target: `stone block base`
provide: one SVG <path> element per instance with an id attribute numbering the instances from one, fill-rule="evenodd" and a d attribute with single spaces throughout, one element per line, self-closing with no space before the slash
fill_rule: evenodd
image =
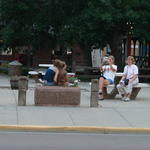
<path id="1" fill-rule="evenodd" d="M 67 87 L 51 86 L 37 86 L 35 89 L 34 97 L 35 105 L 79 105 L 80 103 L 80 88 L 78 87 Z"/>

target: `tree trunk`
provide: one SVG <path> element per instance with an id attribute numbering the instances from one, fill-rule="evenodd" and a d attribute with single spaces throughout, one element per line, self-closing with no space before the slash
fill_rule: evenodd
<path id="1" fill-rule="evenodd" d="M 74 72 L 75 74 L 76 70 L 76 63 L 75 50 L 74 46 L 73 45 L 72 54 L 72 72 Z"/>
<path id="2" fill-rule="evenodd" d="M 113 39 L 109 42 L 111 50 L 111 54 L 115 57 L 115 63 L 118 67 L 118 71 L 123 71 L 123 69 L 124 65 L 123 67 L 124 61 L 123 63 L 124 58 L 123 57 L 125 56 L 122 56 L 122 38 L 124 37 L 120 36 L 114 36 L 114 38 L 111 38 Z"/>
<path id="3" fill-rule="evenodd" d="M 31 67 L 31 55 L 30 54 L 31 52 L 29 51 L 32 51 L 28 49 L 27 52 L 27 67 Z"/>
<path id="4" fill-rule="evenodd" d="M 76 65 L 87 66 L 91 66 L 91 53 L 90 48 L 89 48 L 86 46 L 84 46 L 78 43 L 76 43 L 73 45 L 72 56 L 72 72 L 76 72 Z"/>
<path id="5" fill-rule="evenodd" d="M 92 61 L 91 60 L 91 49 L 88 47 L 87 46 L 84 50 L 85 63 L 87 66 L 91 66 L 92 62 L 91 64 Z"/>
<path id="6" fill-rule="evenodd" d="M 91 66 L 92 65 L 91 54 L 91 48 L 87 45 L 83 44 L 85 43 L 80 43 L 80 46 L 83 52 L 84 56 L 84 60 L 85 66 Z"/>

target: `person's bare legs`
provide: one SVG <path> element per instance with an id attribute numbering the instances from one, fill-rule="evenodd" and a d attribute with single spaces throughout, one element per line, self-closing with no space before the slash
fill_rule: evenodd
<path id="1" fill-rule="evenodd" d="M 125 101 L 130 101 L 131 94 L 133 87 L 134 84 L 132 82 L 128 84 L 127 87 L 127 92 Z"/>
<path id="2" fill-rule="evenodd" d="M 103 95 L 103 91 L 104 79 L 105 78 L 101 77 L 99 79 L 99 99 L 102 100 L 104 99 Z"/>
<path id="3" fill-rule="evenodd" d="M 103 100 L 104 99 L 103 94 L 103 89 L 105 85 L 106 87 L 109 83 L 108 80 L 106 80 L 102 77 L 100 77 L 99 80 L 99 99 Z"/>
<path id="4" fill-rule="evenodd" d="M 99 92 L 103 92 L 103 89 L 104 79 L 105 78 L 101 77 L 99 79 Z"/>

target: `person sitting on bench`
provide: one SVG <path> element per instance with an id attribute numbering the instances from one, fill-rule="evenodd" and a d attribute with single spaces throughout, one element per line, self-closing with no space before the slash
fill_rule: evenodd
<path id="1" fill-rule="evenodd" d="M 66 63 L 64 61 L 60 61 L 59 65 L 57 66 L 58 70 L 58 73 L 56 79 L 57 77 L 56 81 L 56 85 L 61 86 L 68 86 L 68 81 L 66 67 Z"/>
<path id="2" fill-rule="evenodd" d="M 54 80 L 57 80 L 57 76 L 56 72 L 58 72 L 58 70 L 57 66 L 59 65 L 60 61 L 61 60 L 55 59 L 57 60 L 53 60 L 53 66 L 50 66 L 46 71 L 45 75 L 44 75 L 42 79 L 40 76 L 39 82 L 46 86 L 54 86 L 56 81 Z"/>
<path id="3" fill-rule="evenodd" d="M 118 85 L 117 86 L 118 91 L 121 95 L 122 96 L 122 100 L 126 102 L 126 101 L 130 101 L 130 97 L 132 92 L 133 87 L 137 84 L 139 83 L 138 72 L 138 68 L 135 64 L 135 61 L 133 56 L 128 56 L 127 60 L 126 61 L 127 65 L 124 68 L 123 76 L 122 77 Z"/>
<path id="4" fill-rule="evenodd" d="M 40 83 L 41 83 L 46 86 L 55 86 L 53 85 L 66 86 L 67 84 L 67 74 L 66 69 L 65 71 L 66 66 L 65 62 L 62 61 L 58 59 L 57 59 L 53 61 L 53 64 L 54 66 L 49 67 L 46 72 L 43 78 L 43 80 L 41 79 L 39 79 Z"/>
<path id="5" fill-rule="evenodd" d="M 99 100 L 103 100 L 104 99 L 103 94 L 103 90 L 104 86 L 106 86 L 110 84 L 113 84 L 114 82 L 115 74 L 117 70 L 117 66 L 115 65 L 114 64 L 114 56 L 109 56 L 105 63 L 102 65 L 101 69 L 102 73 L 99 79 Z"/>

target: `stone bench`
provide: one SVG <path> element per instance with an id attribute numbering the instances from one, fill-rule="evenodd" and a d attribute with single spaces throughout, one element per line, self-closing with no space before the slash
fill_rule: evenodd
<path id="1" fill-rule="evenodd" d="M 106 87 L 104 87 L 104 98 L 107 99 L 114 99 L 115 97 L 118 93 L 118 91 L 115 85 L 109 85 Z M 134 99 L 132 100 L 136 99 L 136 98 L 138 94 L 142 87 L 143 88 L 150 88 L 150 85 L 146 83 L 138 83 L 135 87 L 134 85 L 131 95 L 131 99 Z M 109 93 L 107 93 L 107 87 L 109 87 L 113 88 L 111 92 Z"/>
<path id="2" fill-rule="evenodd" d="M 35 88 L 34 99 L 35 105 L 79 105 L 80 103 L 80 88 L 78 87 L 68 87 L 52 86 L 38 86 Z"/>
<path id="3" fill-rule="evenodd" d="M 38 82 L 39 77 L 39 73 L 36 71 L 29 71 L 28 74 L 32 76 L 31 77 L 36 81 L 34 82 Z"/>

